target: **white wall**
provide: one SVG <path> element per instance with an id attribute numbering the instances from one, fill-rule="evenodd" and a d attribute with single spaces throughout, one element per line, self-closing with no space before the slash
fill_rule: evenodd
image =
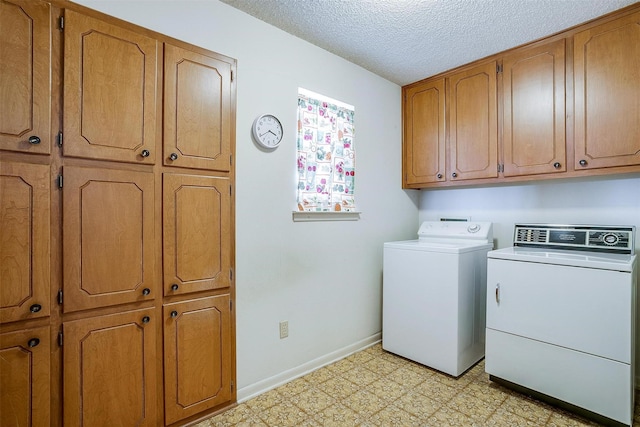
<path id="1" fill-rule="evenodd" d="M 418 192 L 401 190 L 401 88 L 361 68 L 217 1 L 106 0 L 76 0 L 81 4 L 173 37 L 238 59 L 236 215 L 237 357 L 238 396 L 241 400 L 379 338 L 381 327 L 381 278 L 383 241 L 414 238 L 418 222 Z M 363 212 L 360 221 L 338 222 L 293 223 L 291 213 L 295 205 L 295 142 L 297 91 L 299 86 L 355 106 L 356 188 L 357 206 Z M 250 126 L 257 115 L 268 112 L 280 116 L 287 134 L 278 149 L 269 153 L 261 151 L 252 143 Z M 278 323 L 282 320 L 289 320 L 289 338 L 280 341 Z"/>
<path id="2" fill-rule="evenodd" d="M 516 185 L 465 188 L 446 190 L 422 190 L 419 205 L 419 221 L 436 219 L 440 216 L 471 216 L 472 220 L 493 222 L 496 248 L 510 247 L 513 242 L 513 227 L 515 223 L 597 224 L 612 225 L 635 225 L 640 232 L 640 175 L 636 175 L 576 180 L 558 180 Z M 640 253 L 640 241 L 636 240 L 636 251 Z"/>
<path id="3" fill-rule="evenodd" d="M 494 239 L 496 248 L 513 246 L 513 227 L 515 223 L 600 224 L 605 225 L 632 225 L 636 227 L 635 253 L 640 257 L 640 180 L 640 174 L 634 175 L 592 179 L 549 181 L 519 185 L 483 187 L 449 190 L 421 191 L 419 221 L 436 219 L 440 216 L 471 216 L 472 220 L 494 222 Z M 640 316 L 638 316 L 636 328 L 636 343 L 640 344 Z M 636 367 L 640 366 L 640 351 L 636 351 Z M 636 376 L 640 376 L 640 371 L 636 368 Z M 640 378 L 635 381 L 640 385 Z"/>

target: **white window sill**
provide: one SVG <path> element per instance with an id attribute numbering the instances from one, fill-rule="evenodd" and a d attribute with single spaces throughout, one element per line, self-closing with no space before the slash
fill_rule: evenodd
<path id="1" fill-rule="evenodd" d="M 302 211 L 292 211 L 293 222 L 325 221 L 356 221 L 360 219 L 361 212 L 347 211 L 324 211 L 320 212 Z"/>

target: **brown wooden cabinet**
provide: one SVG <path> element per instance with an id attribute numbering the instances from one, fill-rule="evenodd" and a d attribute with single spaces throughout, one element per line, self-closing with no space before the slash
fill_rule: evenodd
<path id="1" fill-rule="evenodd" d="M 230 182 L 228 178 L 196 175 L 186 175 L 165 173 L 163 177 L 163 214 L 164 280 L 164 295 L 176 295 L 191 292 L 226 288 L 230 286 L 231 264 L 231 207 Z"/>
<path id="2" fill-rule="evenodd" d="M 496 61 L 491 61 L 454 74 L 448 77 L 449 125 L 449 159 L 450 165 L 448 178 L 455 181 L 482 178 L 493 178 L 498 176 L 497 101 L 497 94 Z"/>
<path id="3" fill-rule="evenodd" d="M 65 312 L 153 299 L 157 290 L 155 281 L 154 196 L 154 178 L 153 173 L 94 168 L 65 167 L 63 177 L 64 181 L 63 196 L 63 260 L 64 308 Z"/>
<path id="4" fill-rule="evenodd" d="M 517 50 L 503 58 L 503 66 L 503 152 L 504 176 L 512 176 L 562 172 L 566 171 L 565 116 L 565 39 L 532 48 Z"/>
<path id="5" fill-rule="evenodd" d="M 640 29 L 640 7 L 633 5 L 625 9 L 539 41 L 488 57 L 445 73 L 403 87 L 404 138 L 403 143 L 403 188 L 421 188 L 513 182 L 553 178 L 640 172 Z M 438 119 L 443 107 L 446 115 L 444 135 L 447 164 L 443 179 L 438 178 L 441 169 Z M 434 96 L 443 78 L 446 86 L 445 107 Z"/>
<path id="6" fill-rule="evenodd" d="M 234 211 L 232 189 L 235 173 L 231 160 L 235 147 L 235 60 L 130 24 L 66 1 L 0 0 L 0 271 L 0 425 L 5 426 L 154 426 L 193 420 L 234 403 L 235 357 L 233 298 Z M 64 138 L 52 141 L 61 129 Z M 195 300 L 184 301 L 189 292 Z M 163 397 L 163 377 L 167 385 Z"/>
<path id="7" fill-rule="evenodd" d="M 445 112 L 445 81 L 443 77 L 431 81 L 427 81 L 407 89 L 404 95 L 404 131 L 403 154 L 404 184 L 408 186 L 415 184 L 443 181 L 446 177 Z"/>
<path id="8" fill-rule="evenodd" d="M 64 36 L 64 136 L 63 153 L 68 156 L 149 164 L 155 163 L 157 125 L 160 121 L 157 111 L 160 100 L 157 64 L 159 52 L 159 42 L 145 35 L 66 9 Z"/>
<path id="9" fill-rule="evenodd" d="M 640 11 L 622 18 L 602 24 L 576 34 L 574 38 L 574 57 L 575 117 L 575 170 L 621 166 L 640 165 Z"/>
<path id="10" fill-rule="evenodd" d="M 226 58 L 209 56 L 165 43 L 164 48 L 164 165 L 225 171 L 229 171 L 231 163 L 232 113 L 231 63 Z"/>
<path id="11" fill-rule="evenodd" d="M 0 171 L 0 262 L 0 322 L 3 323 L 48 316 L 50 312 L 50 191 L 49 166 L 23 163 L 2 160 Z"/>
<path id="12" fill-rule="evenodd" d="M 0 425 L 7 427 L 29 426 L 34 427 L 47 427 L 51 426 L 50 395 L 50 343 L 49 326 L 4 333 L 0 333 Z"/>
<path id="13" fill-rule="evenodd" d="M 51 6 L 47 3 L 29 0 L 0 0 L 0 76 L 0 149 L 22 152 L 47 154 L 51 151 Z"/>
<path id="14" fill-rule="evenodd" d="M 156 426 L 156 336 L 159 325 L 155 309 L 138 310 L 65 322 L 63 326 L 64 341 L 63 370 L 64 398 L 63 422 L 65 426 L 107 427 L 114 426 Z"/>
<path id="15" fill-rule="evenodd" d="M 230 301 L 230 296 L 226 294 L 168 304 L 163 307 L 164 327 L 165 399 L 165 424 L 171 424 L 187 417 L 230 401 L 232 394 L 231 387 L 232 355 Z"/>

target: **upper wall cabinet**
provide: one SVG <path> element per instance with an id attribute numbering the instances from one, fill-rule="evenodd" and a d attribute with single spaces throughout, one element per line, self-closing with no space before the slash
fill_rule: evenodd
<path id="1" fill-rule="evenodd" d="M 449 86 L 449 144 L 450 174 L 448 178 L 455 181 L 460 180 L 497 177 L 498 172 L 497 103 L 496 62 L 492 61 L 452 75 L 448 78 Z"/>
<path id="2" fill-rule="evenodd" d="M 230 170 L 231 152 L 231 125 L 232 121 L 231 98 L 231 78 L 232 68 L 231 63 L 165 43 L 164 75 L 164 165 L 226 171 Z"/>
<path id="3" fill-rule="evenodd" d="M 151 164 L 155 163 L 158 113 L 158 92 L 157 69 L 159 42 L 143 35 L 66 9 L 64 36 L 64 137 L 63 153 L 67 156 Z"/>
<path id="4" fill-rule="evenodd" d="M 503 146 L 504 176 L 562 172 L 566 171 L 565 138 L 565 43 L 563 38 L 562 40 L 533 48 L 518 50 L 503 59 Z"/>
<path id="5" fill-rule="evenodd" d="M 403 146 L 404 156 L 404 181 L 406 185 L 443 181 L 446 175 L 445 162 L 445 80 L 442 78 L 422 83 L 407 90 L 404 97 L 404 142 Z"/>
<path id="6" fill-rule="evenodd" d="M 606 23 L 576 34 L 574 40 L 575 129 L 575 170 L 583 169 L 633 165 L 640 165 L 640 11 L 623 18 Z"/>
<path id="7" fill-rule="evenodd" d="M 13 151 L 49 154 L 51 150 L 51 13 L 49 4 L 27 0 L 0 0 L 0 97 L 0 149 Z"/>
<path id="8" fill-rule="evenodd" d="M 640 6 L 633 5 L 625 9 L 542 40 L 497 54 L 448 72 L 403 87 L 403 188 L 422 188 L 524 181 L 537 179 L 640 172 L 640 33 Z M 443 138 L 446 156 L 446 173 L 442 173 L 441 142 Z M 443 101 L 437 94 L 444 79 L 446 94 Z M 443 110 L 446 115 L 444 131 L 440 119 Z"/>

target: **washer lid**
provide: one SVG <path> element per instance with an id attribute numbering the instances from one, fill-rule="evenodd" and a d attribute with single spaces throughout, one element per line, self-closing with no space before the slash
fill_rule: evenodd
<path id="1" fill-rule="evenodd" d="M 457 254 L 481 250 L 487 251 L 492 249 L 493 245 L 484 241 L 471 241 L 467 240 L 455 241 L 440 241 L 436 242 L 419 240 L 411 240 L 407 241 L 389 242 L 384 244 L 384 249 L 395 249 L 421 251 L 427 252 L 450 253 Z"/>
<path id="2" fill-rule="evenodd" d="M 544 249 L 523 247 L 509 247 L 501 249 L 490 251 L 487 255 L 489 259 L 497 259 L 548 264 L 577 267 L 629 272 L 633 271 L 636 261 L 636 255 L 604 253 L 594 252 L 584 252 L 569 250 Z"/>

